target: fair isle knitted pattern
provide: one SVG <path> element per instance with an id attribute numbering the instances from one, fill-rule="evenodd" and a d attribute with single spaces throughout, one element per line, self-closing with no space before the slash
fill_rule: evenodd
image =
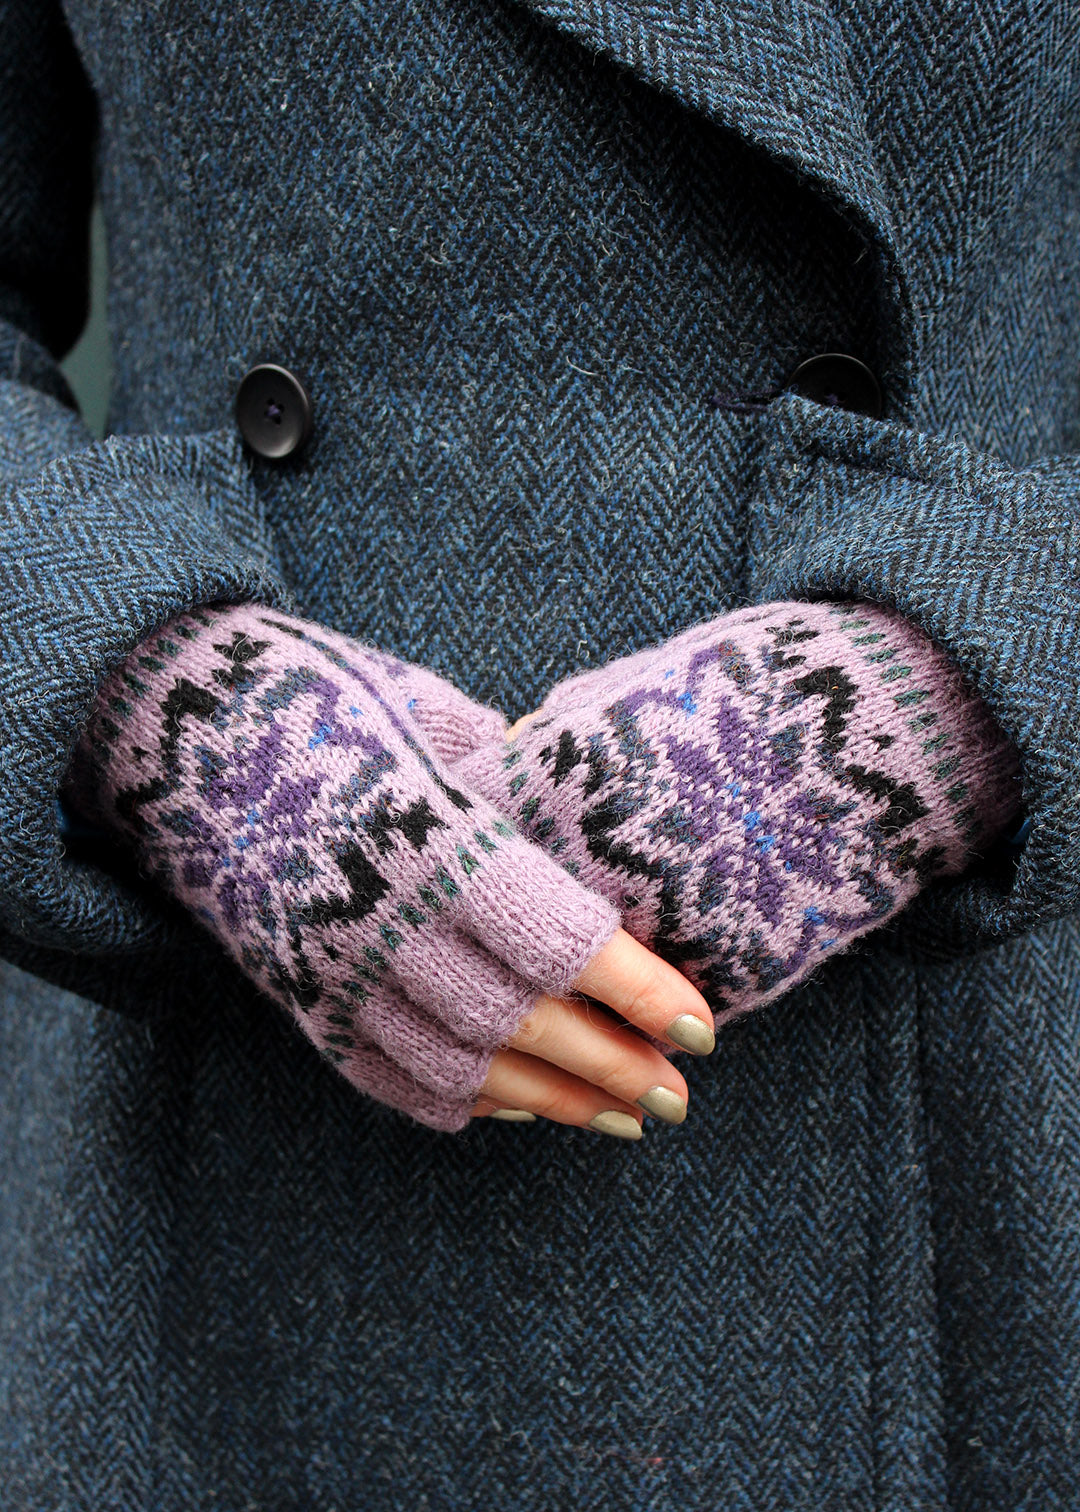
<path id="1" fill-rule="evenodd" d="M 932 878 L 960 872 L 1019 807 L 1018 758 L 982 701 L 968 690 L 957 667 L 912 622 L 879 604 L 784 601 L 743 608 L 557 685 L 534 718 L 508 746 L 492 742 L 455 764 L 456 774 L 507 811 L 571 873 L 617 904 L 627 930 L 681 970 L 706 996 L 720 1024 L 776 997 L 810 974 L 816 966 L 895 914 Z"/>
<path id="2" fill-rule="evenodd" d="M 530 1010 L 541 990 L 561 995 L 620 924 L 614 905 L 583 887 L 484 799 L 454 779 L 447 758 L 485 739 L 501 741 L 504 720 L 434 675 L 307 621 L 245 602 L 182 613 L 142 643 L 104 683 L 71 765 L 66 800 L 132 844 L 143 872 L 190 907 L 265 992 L 289 1009 L 315 1046 L 354 1086 L 438 1129 L 465 1128 L 493 1054 Z"/>

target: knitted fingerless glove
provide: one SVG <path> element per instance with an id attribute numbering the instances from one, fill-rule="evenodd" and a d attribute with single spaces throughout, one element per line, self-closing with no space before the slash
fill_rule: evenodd
<path id="1" fill-rule="evenodd" d="M 947 656 L 908 619 L 873 603 L 777 602 L 741 609 L 559 684 L 511 743 L 488 742 L 454 764 L 457 777 L 509 813 L 570 872 L 623 912 L 623 927 L 678 968 L 705 994 L 720 1024 L 776 997 L 903 907 L 931 878 L 960 872 L 1019 807 L 1018 756 Z"/>
<path id="2" fill-rule="evenodd" d="M 306 1035 L 354 1086 L 433 1127 L 451 1132 L 465 1127 L 493 1055 L 532 1008 L 541 990 L 561 996 L 621 922 L 613 905 L 572 878 L 493 806 L 454 777 L 447 760 L 486 737 L 500 743 L 506 722 L 438 677 L 313 623 L 245 602 L 182 613 L 142 643 L 104 682 L 69 769 L 63 800 L 135 849 L 141 871 L 186 904 L 266 993 L 290 1010 Z"/>

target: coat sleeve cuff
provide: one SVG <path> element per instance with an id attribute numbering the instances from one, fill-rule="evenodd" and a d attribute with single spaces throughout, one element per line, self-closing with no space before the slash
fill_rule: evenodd
<path id="1" fill-rule="evenodd" d="M 0 913 L 6 958 L 55 980 L 57 957 L 94 958 L 108 997 L 111 977 L 189 940 L 192 926 L 135 877 L 122 875 L 91 857 L 93 836 L 64 836 L 64 814 L 57 798 L 81 728 L 91 713 L 99 686 L 140 641 L 178 613 L 215 601 L 259 600 L 290 613 L 300 609 L 282 571 L 238 435 L 229 427 L 197 434 L 114 436 L 50 459 L 33 474 L 8 472 L 0 485 L 0 531 L 6 544 L 4 570 L 0 578 L 0 617 L 5 643 L 0 722 Z M 25 403 L 52 405 L 55 401 L 26 390 Z M 76 856 L 71 839 L 83 841 Z"/>
<path id="2" fill-rule="evenodd" d="M 1019 753 L 1022 808 L 1016 823 L 970 874 L 936 881 L 882 935 L 903 952 L 943 959 L 1004 940 L 1080 909 L 1080 638 L 1080 458 L 1052 458 L 1018 470 L 959 441 L 820 405 L 797 394 L 784 394 L 764 415 L 762 462 L 751 509 L 749 588 L 751 599 L 860 599 L 886 604 L 915 623 L 953 659 Z"/>

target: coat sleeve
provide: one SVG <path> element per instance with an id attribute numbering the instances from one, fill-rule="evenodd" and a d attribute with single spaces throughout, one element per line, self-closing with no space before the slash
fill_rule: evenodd
<path id="1" fill-rule="evenodd" d="M 1018 467 L 953 437 L 826 407 L 790 392 L 772 403 L 764 419 L 763 462 L 750 514 L 755 599 L 866 599 L 891 606 L 916 623 L 954 659 L 1019 751 L 1024 823 L 1014 836 L 963 877 L 935 882 L 880 937 L 890 947 L 919 958 L 945 959 L 993 944 L 1080 911 L 1080 455 L 1043 456 Z"/>
<path id="2" fill-rule="evenodd" d="M 179 612 L 209 601 L 257 599 L 289 611 L 298 607 L 282 575 L 239 439 L 232 426 L 196 434 L 115 435 L 99 442 L 85 429 L 58 363 L 82 330 L 88 306 L 88 247 L 98 128 L 97 103 L 56 0 L 0 0 L 0 544 L 0 957 L 98 1001 L 135 1012 L 154 997 L 171 959 L 188 963 L 195 925 L 99 858 L 80 859 L 65 842 L 57 794 L 81 728 L 106 677 L 146 635 Z"/>

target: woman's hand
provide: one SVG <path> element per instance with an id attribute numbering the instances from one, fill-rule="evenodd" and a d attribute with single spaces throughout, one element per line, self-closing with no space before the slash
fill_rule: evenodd
<path id="1" fill-rule="evenodd" d="M 508 1109 L 632 1138 L 641 1138 L 642 1108 L 667 1122 L 680 1123 L 686 1117 L 688 1092 L 684 1078 L 657 1049 L 621 1021 L 625 1020 L 657 1039 L 667 1039 L 673 1046 L 706 1055 L 714 1046 L 712 1015 L 699 991 L 673 967 L 621 929 L 594 956 L 573 986 L 607 1007 L 544 995 L 492 1062 L 473 1117 Z"/>
<path id="2" fill-rule="evenodd" d="M 541 995 L 572 996 L 582 972 L 620 928 L 619 908 L 577 881 L 482 797 L 461 787 L 445 754 L 503 732 L 503 716 L 470 702 L 434 675 L 312 622 L 247 603 L 202 606 L 175 618 L 132 652 L 104 683 L 64 786 L 73 808 L 132 849 L 143 875 L 190 908 L 259 988 L 285 1008 L 321 1055 L 356 1088 L 434 1128 L 455 1132 L 468 1126 L 494 1057 L 534 1011 Z"/>
<path id="3" fill-rule="evenodd" d="M 536 712 L 452 764 L 456 777 L 501 810 L 575 878 L 618 908 L 621 930 L 674 967 L 711 1007 L 715 1027 L 764 1005 L 805 980 L 828 959 L 892 917 L 933 878 L 958 874 L 1010 823 L 1020 802 L 1016 753 L 948 656 L 915 625 L 881 604 L 786 602 L 744 607 L 555 685 Z M 617 1067 L 635 1089 L 648 1068 Z M 603 1083 L 625 1097 L 625 1080 Z"/>

